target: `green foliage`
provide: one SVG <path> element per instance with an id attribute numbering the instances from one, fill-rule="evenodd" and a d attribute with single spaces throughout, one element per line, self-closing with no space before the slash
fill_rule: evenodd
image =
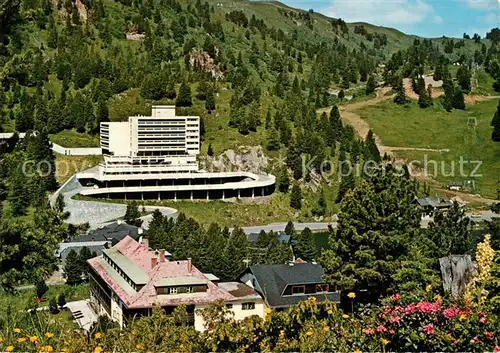
<path id="1" fill-rule="evenodd" d="M 394 102 L 397 104 L 402 105 L 406 103 L 407 102 L 407 98 L 404 90 L 403 81 L 401 77 L 399 78 L 398 78 L 396 82 L 396 86 L 394 88 L 396 92 L 396 97 L 395 95 Z"/>
<path id="2" fill-rule="evenodd" d="M 64 273 L 66 280 L 67 285 L 74 285 L 78 284 L 82 282 L 82 276 L 81 265 L 79 257 L 77 252 L 73 249 L 71 249 L 66 258 L 66 262 L 64 268 Z"/>
<path id="3" fill-rule="evenodd" d="M 298 183 L 294 183 L 292 187 L 290 199 L 290 207 L 297 210 L 300 210 L 302 206 L 302 195 L 300 186 Z"/>
<path id="4" fill-rule="evenodd" d="M 124 219 L 127 224 L 132 225 L 137 227 L 141 227 L 143 221 L 140 219 L 141 215 L 140 210 L 139 212 L 139 207 L 136 201 L 131 202 L 127 204 L 126 212 L 124 216 Z"/>
<path id="5" fill-rule="evenodd" d="M 305 261 L 314 261 L 317 257 L 317 252 L 314 235 L 309 228 L 305 228 L 302 232 L 297 234 L 295 237 L 297 242 L 295 246 L 294 245 L 295 251 L 295 256 Z"/>
<path id="6" fill-rule="evenodd" d="M 500 101 L 499 101 L 495 115 L 494 115 L 492 120 L 491 125 L 493 128 L 493 130 L 491 138 L 494 142 L 500 142 Z"/>
<path id="7" fill-rule="evenodd" d="M 35 288 L 36 286 L 36 297 L 41 300 L 42 299 L 43 299 L 45 294 L 48 290 L 48 286 L 46 284 L 44 279 L 40 278 L 36 283 Z"/>
<path id="8" fill-rule="evenodd" d="M 179 90 L 176 101 L 176 106 L 181 107 L 191 107 L 192 105 L 191 90 L 190 86 L 185 82 L 183 82 L 180 87 Z"/>
<path id="9" fill-rule="evenodd" d="M 475 245 L 473 241 L 469 225 L 471 220 L 465 216 L 465 211 L 455 202 L 451 208 L 446 212 L 437 211 L 434 215 L 434 220 L 429 225 L 429 237 L 434 243 L 436 247 L 436 258 L 452 255 L 472 254 Z"/>
<path id="10" fill-rule="evenodd" d="M 419 222 L 419 211 L 410 204 L 415 196 L 414 189 L 411 181 L 398 175 L 389 164 L 385 170 L 381 169 L 372 170 L 372 176 L 366 181 L 364 180 L 342 199 L 337 232 L 330 240 L 330 249 L 323 251 L 320 261 L 325 269 L 326 277 L 331 284 L 343 289 L 369 288 L 376 293 L 385 293 L 393 284 L 392 275 L 400 268 L 401 262 L 408 253 L 408 247 L 411 242 L 418 240 Z"/>

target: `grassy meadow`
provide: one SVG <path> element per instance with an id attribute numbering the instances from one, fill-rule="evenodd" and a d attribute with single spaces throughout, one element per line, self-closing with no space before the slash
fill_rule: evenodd
<path id="1" fill-rule="evenodd" d="M 492 129 L 490 124 L 498 103 L 496 99 L 472 105 L 468 105 L 464 111 L 456 110 L 450 113 L 443 110 L 439 104 L 427 109 L 420 109 L 415 101 L 405 106 L 400 106 L 388 101 L 373 106 L 361 108 L 358 112 L 363 118 L 367 120 L 374 133 L 380 137 L 384 145 L 395 147 L 428 148 L 433 149 L 449 149 L 450 152 L 396 151 L 397 155 L 422 166 L 425 158 L 429 161 L 434 160 L 438 162 L 438 171 L 436 180 L 445 186 L 448 181 L 458 181 L 475 180 L 476 186 L 474 193 L 487 197 L 494 198 L 499 187 L 498 181 L 500 177 L 500 143 L 496 143 L 491 140 Z M 476 172 L 477 177 L 470 176 L 471 172 L 475 169 L 476 163 L 464 164 L 463 170 L 467 176 L 459 176 L 460 167 L 459 162 L 461 157 L 466 161 L 481 161 L 481 165 Z M 429 164 L 428 173 L 433 175 L 434 167 Z"/>

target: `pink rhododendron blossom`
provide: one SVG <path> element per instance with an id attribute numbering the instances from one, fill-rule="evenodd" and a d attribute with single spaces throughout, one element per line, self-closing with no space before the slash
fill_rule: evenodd
<path id="1" fill-rule="evenodd" d="M 426 334 L 430 335 L 434 334 L 434 328 L 433 324 L 428 324 L 423 327 L 423 329 Z"/>
<path id="2" fill-rule="evenodd" d="M 485 332 L 484 335 L 487 338 L 485 339 L 492 340 L 494 336 L 494 332 Z"/>
<path id="3" fill-rule="evenodd" d="M 480 342 L 479 338 L 476 336 L 469 342 L 473 343 L 477 343 Z"/>
<path id="4" fill-rule="evenodd" d="M 452 308 L 448 308 L 444 310 L 443 311 L 443 316 L 447 318 L 448 319 L 452 319 L 458 315 L 460 314 L 460 309 L 459 309 L 455 307 L 450 307 Z"/>
<path id="5" fill-rule="evenodd" d="M 389 322 L 392 323 L 399 323 L 401 319 L 400 317 L 396 316 L 392 316 L 389 318 Z"/>
<path id="6" fill-rule="evenodd" d="M 379 325 L 376 329 L 377 332 L 382 333 L 387 331 L 387 328 L 383 325 Z"/>
<path id="7" fill-rule="evenodd" d="M 500 346 L 495 346 L 493 350 L 494 353 L 500 353 Z"/>
<path id="8" fill-rule="evenodd" d="M 373 329 L 369 328 L 365 329 L 364 328 L 363 333 L 364 333 L 368 335 L 370 335 L 374 333 Z"/>
<path id="9" fill-rule="evenodd" d="M 440 303 L 438 302 L 433 303 L 424 301 L 419 303 L 416 306 L 417 311 L 421 312 L 422 313 L 435 313 L 439 311 Z"/>
<path id="10" fill-rule="evenodd" d="M 480 317 L 479 320 L 479 322 L 485 324 L 487 322 L 487 318 L 485 317 Z"/>

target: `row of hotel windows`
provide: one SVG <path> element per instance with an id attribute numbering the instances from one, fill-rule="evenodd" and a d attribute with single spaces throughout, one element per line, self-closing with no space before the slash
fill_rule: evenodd
<path id="1" fill-rule="evenodd" d="M 242 303 L 242 310 L 254 310 L 255 308 L 255 303 L 253 302 L 244 302 L 246 303 Z M 233 304 L 226 304 L 226 308 L 228 309 L 232 309 L 233 308 Z"/>

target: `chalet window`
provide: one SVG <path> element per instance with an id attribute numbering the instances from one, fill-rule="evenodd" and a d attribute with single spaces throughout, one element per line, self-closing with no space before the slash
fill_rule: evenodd
<path id="1" fill-rule="evenodd" d="M 228 309 L 232 309 L 233 308 L 233 304 L 226 304 L 226 308 Z"/>
<path id="2" fill-rule="evenodd" d="M 242 310 L 251 310 L 255 309 L 255 303 L 253 302 L 248 302 L 246 303 L 242 303 Z"/>
<path id="3" fill-rule="evenodd" d="M 169 294 L 177 294 L 178 292 L 178 288 L 174 287 L 170 287 L 172 288 L 169 288 Z"/>
<path id="4" fill-rule="evenodd" d="M 185 288 L 186 293 L 192 293 L 194 292 L 194 288 L 192 287 L 186 287 L 186 290 Z"/>
<path id="5" fill-rule="evenodd" d="M 305 286 L 292 286 L 292 295 L 299 294 L 305 294 Z"/>
<path id="6" fill-rule="evenodd" d="M 321 293 L 328 292 L 329 290 L 329 288 L 328 284 L 317 284 L 316 287 L 316 293 Z"/>

